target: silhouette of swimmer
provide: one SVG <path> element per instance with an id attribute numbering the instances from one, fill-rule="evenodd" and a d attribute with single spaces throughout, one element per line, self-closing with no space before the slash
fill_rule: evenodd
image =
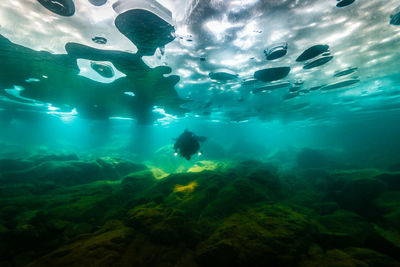
<path id="1" fill-rule="evenodd" d="M 200 148 L 200 146 L 199 142 L 202 142 L 206 140 L 206 137 L 198 136 L 197 136 L 192 132 L 188 131 L 188 129 L 184 129 L 186 130 L 177 138 L 175 143 L 174 145 L 175 155 L 179 154 L 180 156 L 186 158 L 184 159 L 190 160 L 192 155 L 193 155 L 199 152 Z"/>

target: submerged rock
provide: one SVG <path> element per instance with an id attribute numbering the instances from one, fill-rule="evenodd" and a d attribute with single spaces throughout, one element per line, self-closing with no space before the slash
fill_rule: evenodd
<path id="1" fill-rule="evenodd" d="M 343 248 L 351 246 L 364 246 L 366 241 L 376 236 L 373 225 L 369 223 L 360 216 L 352 212 L 344 210 L 336 210 L 334 213 L 321 216 L 316 219 L 321 224 L 322 228 L 319 229 L 321 238 L 320 245 L 325 248 Z"/>
<path id="2" fill-rule="evenodd" d="M 385 182 L 388 186 L 388 189 L 391 190 L 400 190 L 400 174 L 396 173 L 385 173 L 375 177 L 375 179 Z"/>
<path id="3" fill-rule="evenodd" d="M 26 169 L 30 168 L 34 166 L 34 162 L 32 161 L 27 160 L 7 159 L 0 159 L 0 173 L 4 172 L 13 171 L 17 171 L 22 169 Z"/>
<path id="4" fill-rule="evenodd" d="M 48 182 L 54 182 L 58 185 L 72 185 L 86 183 L 102 179 L 113 180 L 119 179 L 122 176 L 135 171 L 142 170 L 146 168 L 144 165 L 136 164 L 126 161 L 113 158 L 102 158 L 95 161 L 90 161 L 88 162 L 72 160 L 64 161 L 45 161 L 31 168 L 4 172 L 0 178 L 1 182 L 4 184 L 19 184 L 28 182 L 33 184 L 38 185 Z"/>
<path id="5" fill-rule="evenodd" d="M 315 233 L 316 227 L 307 217 L 292 210 L 290 208 L 278 205 L 265 205 L 259 208 L 255 208 L 248 211 L 235 214 L 230 217 L 206 240 L 198 245 L 197 252 L 197 261 L 203 266 L 263 266 L 266 262 L 275 266 L 293 266 L 298 262 L 300 255 L 304 253 L 308 246 L 309 240 Z"/>
<path id="6" fill-rule="evenodd" d="M 397 261 L 385 255 L 370 249 L 361 248 L 355 247 L 351 247 L 343 249 L 334 249 L 324 250 L 319 247 L 315 246 L 309 250 L 307 259 L 303 259 L 298 266 L 301 267 L 341 266 L 345 267 L 360 266 L 377 266 L 394 267 L 398 265 Z"/>
<path id="7" fill-rule="evenodd" d="M 132 210 L 128 214 L 127 223 L 128 225 L 140 230 L 148 235 L 151 241 L 159 244 L 168 245 L 176 245 L 183 242 L 189 245 L 194 243 L 198 240 L 197 234 L 194 230 L 195 225 L 193 220 L 186 218 L 182 212 L 172 207 L 155 206 L 155 205 L 150 204 L 148 205 L 140 206 Z"/>
<path id="8" fill-rule="evenodd" d="M 44 162 L 51 161 L 78 161 L 79 159 L 77 155 L 73 153 L 69 154 L 58 154 L 40 155 L 35 155 L 28 158 L 30 160 L 34 161 L 36 165 L 37 165 Z"/>
<path id="9" fill-rule="evenodd" d="M 343 208 L 347 209 L 352 210 L 364 216 L 369 217 L 373 217 L 377 215 L 377 211 L 375 206 L 373 200 L 379 196 L 386 188 L 385 184 L 377 179 L 363 178 L 365 179 L 358 179 L 346 182 L 343 187 L 339 196 L 338 200 Z"/>
<path id="10" fill-rule="evenodd" d="M 399 231 L 399 219 L 398 191 L 387 191 L 381 194 L 380 187 L 385 183 L 377 178 L 378 170 L 355 170 L 331 171 L 326 168 L 300 170 L 302 175 L 297 177 L 299 170 L 287 176 L 277 168 L 258 161 L 230 162 L 200 162 L 192 168 L 192 172 L 170 174 L 162 179 L 155 179 L 152 172 L 142 165 L 118 158 L 103 157 L 89 161 L 68 160 L 64 161 L 49 160 L 28 168 L 16 176 L 8 176 L 17 171 L 5 171 L 1 177 L 0 189 L 14 190 L 14 194 L 0 193 L 0 265 L 9 266 L 180 266 L 262 266 L 268 264 L 275 266 L 364 266 L 399 266 L 400 245 L 398 241 Z M 58 182 L 62 185 L 36 195 L 16 193 L 20 186 L 33 186 L 40 179 Z M 370 203 L 382 216 L 366 218 L 346 209 L 356 210 L 358 205 L 370 206 Z M 17 179 L 9 186 L 3 184 L 4 174 L 10 179 Z M 103 177 L 104 181 L 99 181 L 94 177 Z M 323 181 L 324 185 L 318 187 L 319 181 Z M 317 154 L 307 160 L 318 158 Z"/>
<path id="11" fill-rule="evenodd" d="M 332 166 L 333 163 L 322 151 L 308 148 L 304 148 L 298 153 L 297 158 L 297 163 L 298 167 L 305 169 L 322 169 L 327 167 Z"/>
<path id="12" fill-rule="evenodd" d="M 153 185 L 155 184 L 156 180 L 154 177 L 152 172 L 148 170 L 144 170 L 142 171 L 134 172 L 124 177 L 121 183 L 122 187 L 122 190 L 127 194 L 134 196 L 135 193 L 142 192 L 149 188 Z"/>
<path id="13" fill-rule="evenodd" d="M 120 261 L 124 251 L 124 249 L 131 239 L 134 231 L 130 228 L 125 226 L 120 222 L 114 221 L 106 225 L 101 229 L 95 233 L 83 236 L 79 239 L 57 249 L 53 252 L 46 255 L 32 262 L 29 266 L 77 266 L 81 265 L 90 266 L 114 266 L 116 262 Z"/>
<path id="14" fill-rule="evenodd" d="M 131 161 L 118 158 L 110 157 L 102 157 L 95 160 L 101 167 L 103 172 L 105 176 L 111 178 L 116 177 L 120 177 L 133 173 L 146 170 L 147 168 L 145 165 L 132 162 Z"/>
<path id="15" fill-rule="evenodd" d="M 393 190 L 389 187 L 389 191 L 382 193 L 380 196 L 373 201 L 376 207 L 382 214 L 386 221 L 395 226 L 400 230 L 400 191 L 390 191 L 391 190 Z"/>
<path id="16" fill-rule="evenodd" d="M 364 248 L 348 248 L 344 251 L 349 254 L 354 258 L 359 260 L 363 262 L 369 266 L 378 266 L 393 267 L 398 265 L 399 263 L 392 258 L 389 257 L 383 254 L 377 252 L 373 250 Z"/>
<path id="17" fill-rule="evenodd" d="M 316 204 L 312 205 L 312 208 L 316 211 L 321 215 L 326 215 L 331 214 L 339 209 L 339 205 L 335 202 L 331 201 L 332 202 L 328 202 L 314 203 Z"/>

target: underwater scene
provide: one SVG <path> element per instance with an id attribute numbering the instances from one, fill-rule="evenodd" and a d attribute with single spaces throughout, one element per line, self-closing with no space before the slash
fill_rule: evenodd
<path id="1" fill-rule="evenodd" d="M 214 266 L 385 267 L 400 266 L 400 3 L 394 0 L 16 0 L 0 0 L 0 266 L 168 266 L 191 267 Z"/>

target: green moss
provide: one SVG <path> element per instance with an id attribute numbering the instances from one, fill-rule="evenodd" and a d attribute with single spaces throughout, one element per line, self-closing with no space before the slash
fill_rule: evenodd
<path id="1" fill-rule="evenodd" d="M 102 229 L 95 233 L 81 238 L 70 244 L 66 245 L 43 257 L 31 263 L 27 266 L 112 266 L 120 259 L 124 246 L 126 246 L 130 239 L 133 233 L 132 229 L 124 226 L 122 223 L 114 222 L 112 226 L 107 225 Z"/>
<path id="2" fill-rule="evenodd" d="M 41 163 L 26 169 L 21 173 L 34 175 L 24 184 L 22 176 L 13 183 L 9 180 L 0 186 L 1 193 L 0 222 L 0 245 L 0 265 L 11 266 L 15 265 L 50 266 L 266 266 L 359 266 L 396 266 L 400 253 L 397 213 L 399 209 L 397 191 L 382 192 L 379 188 L 380 182 L 370 178 L 375 172 L 370 170 L 330 172 L 323 187 L 312 181 L 322 172 L 314 173 L 315 177 L 304 178 L 307 172 L 282 176 L 274 168 L 262 163 L 250 161 L 214 169 L 197 172 L 171 174 L 160 180 L 155 179 L 152 172 L 130 162 L 114 158 L 103 158 L 92 161 L 63 160 L 50 157 L 51 161 L 40 159 Z M 378 216 L 366 218 L 365 214 L 350 205 L 367 196 L 375 201 L 359 201 L 377 208 Z M 8 178 L 15 177 L 15 171 L 8 171 Z M 52 176 L 66 169 L 70 169 L 56 177 Z M 356 188 L 364 188 L 360 193 Z"/>
<path id="3" fill-rule="evenodd" d="M 301 267 L 318 267 L 322 266 L 331 267 L 341 266 L 348 267 L 393 267 L 398 266 L 399 263 L 393 259 L 383 254 L 377 252 L 373 250 L 363 248 L 351 247 L 342 250 L 336 249 L 332 249 L 324 251 L 317 246 L 313 246 L 309 251 L 307 255 L 303 257 L 303 259 L 298 266 Z"/>
<path id="4" fill-rule="evenodd" d="M 399 262 L 383 254 L 377 252 L 373 250 L 364 248 L 357 248 L 351 247 L 353 248 L 347 248 L 345 251 L 354 258 L 366 264 L 366 266 L 377 267 L 392 267 L 399 266 Z"/>
<path id="5" fill-rule="evenodd" d="M 293 211 L 289 208 L 278 205 L 267 205 L 255 209 L 251 209 L 246 212 L 235 214 L 225 220 L 208 239 L 199 244 L 197 251 L 197 259 L 202 265 L 209 266 L 220 266 L 226 264 L 230 266 L 260 266 L 264 263 L 268 263 L 277 266 L 286 266 L 293 265 L 308 246 L 309 241 L 315 233 L 316 227 L 311 221 L 302 215 Z"/>
<path id="6" fill-rule="evenodd" d="M 321 252 L 317 254 L 313 254 L 309 259 L 304 260 L 300 262 L 299 267 L 318 267 L 322 266 L 327 267 L 334 267 L 338 266 L 345 267 L 368 267 L 369 265 L 359 260 L 353 258 L 345 252 L 341 250 L 336 249 L 332 249 L 325 252 Z"/>
<path id="7" fill-rule="evenodd" d="M 335 247 L 342 248 L 351 245 L 358 245 L 362 246 L 367 238 L 373 231 L 373 225 L 364 220 L 362 217 L 352 212 L 344 210 L 338 210 L 331 214 L 317 217 L 317 220 L 321 225 L 320 231 L 323 237 L 322 243 L 324 247 L 330 248 Z"/>

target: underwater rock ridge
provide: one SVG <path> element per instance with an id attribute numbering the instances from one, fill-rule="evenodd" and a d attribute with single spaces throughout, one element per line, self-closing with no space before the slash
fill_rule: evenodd
<path id="1" fill-rule="evenodd" d="M 379 212 L 392 212 L 382 208 L 391 204 L 388 193 L 393 194 L 386 186 L 380 187 L 381 183 L 391 183 L 391 177 L 361 170 L 314 169 L 315 165 L 303 163 L 307 158 L 311 161 L 321 153 L 313 150 L 305 150 L 299 155 L 301 166 L 306 172 L 297 171 L 298 179 L 291 174 L 284 174 L 271 165 L 256 161 L 246 161 L 227 164 L 218 169 L 196 172 L 174 173 L 157 180 L 150 169 L 143 165 L 119 158 L 103 157 L 91 160 L 77 160 L 75 155 L 37 155 L 17 160 L 1 159 L 0 163 L 12 165 L 0 169 L 0 264 L 7 266 L 74 266 L 85 265 L 108 266 L 165 266 L 166 262 L 173 266 L 264 266 L 269 263 L 278 266 L 335 266 L 336 261 L 351 266 L 398 266 L 400 246 L 394 238 L 400 230 L 396 225 L 380 216 L 366 217 L 365 210 L 356 208 L 366 203 L 364 199 L 371 199 L 370 205 L 377 207 Z M 316 177 L 323 177 L 326 185 L 310 182 Z M 21 174 L 26 180 L 17 179 Z M 336 195 L 339 199 L 329 199 Z"/>

